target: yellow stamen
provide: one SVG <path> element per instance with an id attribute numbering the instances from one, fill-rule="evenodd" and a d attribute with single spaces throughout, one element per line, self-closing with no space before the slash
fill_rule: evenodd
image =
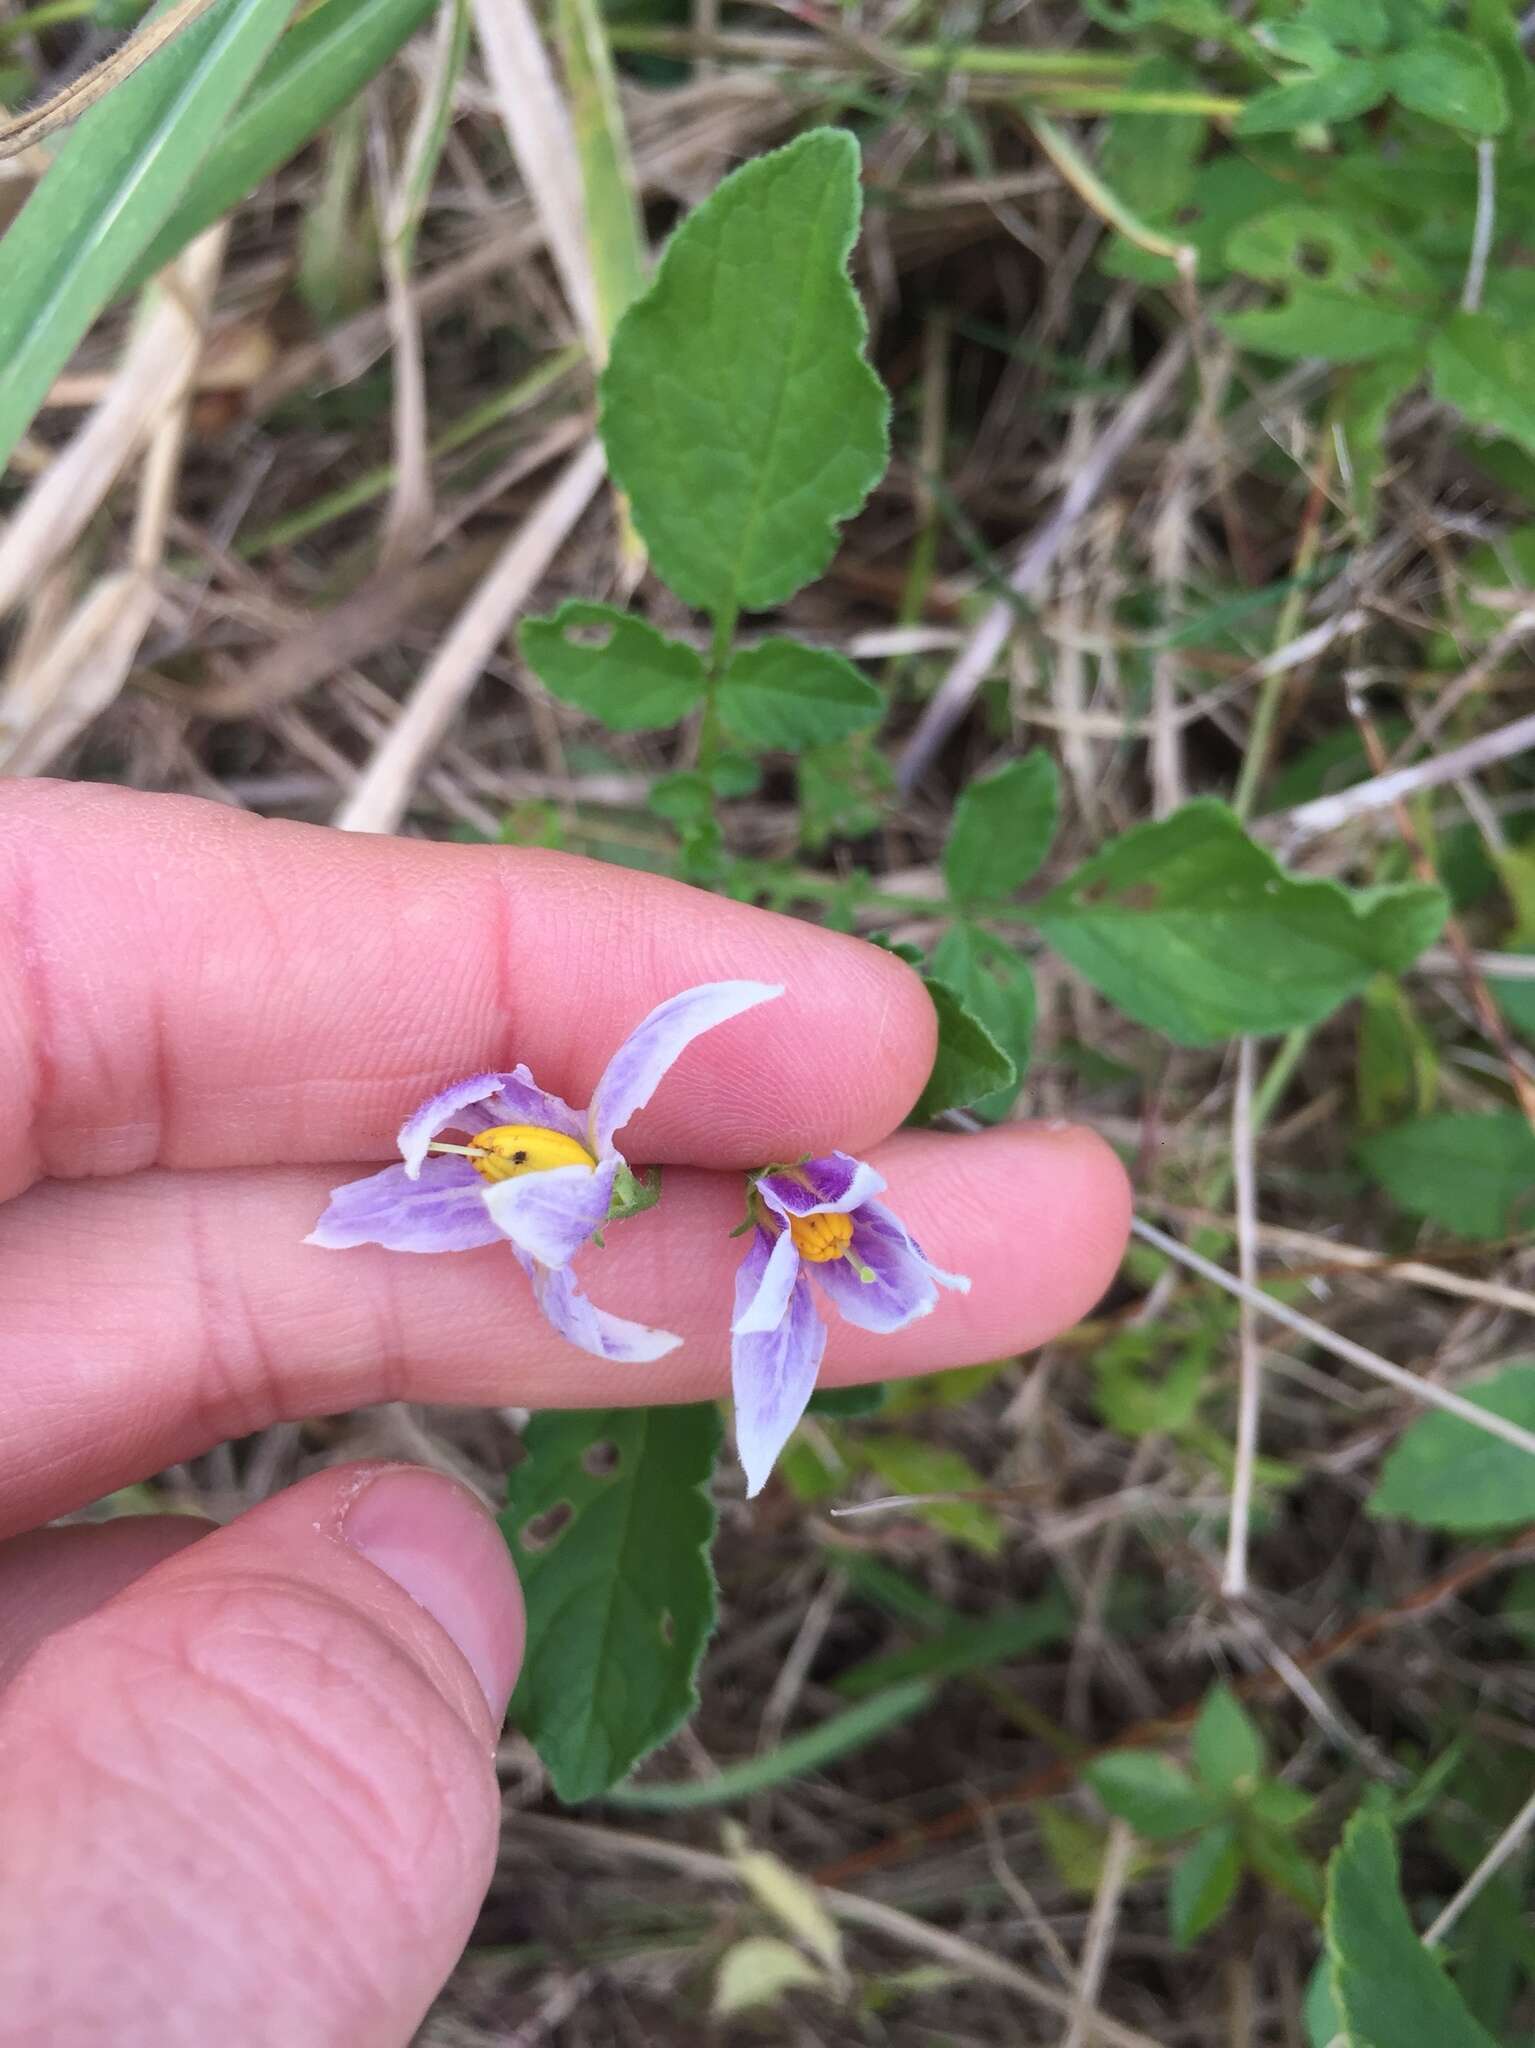
<path id="1" fill-rule="evenodd" d="M 499 1182 L 534 1172 L 578 1164 L 595 1170 L 596 1160 L 578 1140 L 546 1127 L 522 1125 L 496 1127 L 475 1135 L 466 1150 L 476 1171 L 491 1182 Z"/>
<path id="2" fill-rule="evenodd" d="M 791 1217 L 789 1225 L 792 1240 L 803 1258 L 816 1263 L 830 1262 L 842 1258 L 848 1253 L 853 1233 L 853 1220 L 848 1214 L 835 1212 L 821 1212 L 805 1216 Z"/>

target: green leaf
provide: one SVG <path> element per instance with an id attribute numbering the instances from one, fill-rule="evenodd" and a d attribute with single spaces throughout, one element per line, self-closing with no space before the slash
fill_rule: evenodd
<path id="1" fill-rule="evenodd" d="M 1169 1889 L 1169 1920 L 1173 1939 L 1180 1948 L 1186 1948 L 1223 1917 L 1234 1897 L 1242 1872 L 1242 1855 L 1235 1826 L 1226 1822 L 1204 1830 L 1174 1868 Z"/>
<path id="2" fill-rule="evenodd" d="M 1422 1945 L 1401 1898 L 1395 1849 L 1388 1823 L 1374 1812 L 1356 1813 L 1329 1868 L 1326 1929 L 1334 1996 L 1342 2015 L 1348 2048 L 1409 2048 L 1409 2044 L 1433 2044 L 1433 2048 L 1497 2048 L 1497 2044 L 1472 2017 L 1438 1963 Z"/>
<path id="3" fill-rule="evenodd" d="M 511 1716 L 536 1747 L 560 1799 L 572 1804 L 604 1792 L 675 1731 L 696 1703 L 695 1674 L 716 1619 L 714 1581 L 708 1557 L 716 1516 L 706 1491 L 723 1430 L 715 1404 L 549 1414 L 533 1417 L 524 1436 L 525 1460 L 512 1472 L 502 1525 L 522 1583 L 527 1615 L 527 1648 Z"/>
<path id="4" fill-rule="evenodd" d="M 1055 835 L 1059 808 L 1059 777 L 1052 757 L 1036 749 L 993 774 L 969 783 L 957 802 L 943 863 L 950 895 L 960 904 L 999 903 L 1008 897 L 1037 871 Z"/>
<path id="5" fill-rule="evenodd" d="M 971 1106 L 983 1121 L 1001 1120 L 1016 1099 L 1031 1057 L 1036 1011 L 1034 982 L 1026 959 L 967 923 L 953 924 L 933 952 L 932 966 L 935 976 L 958 997 L 1014 1064 L 1014 1080 L 990 1094 L 976 1098 Z"/>
<path id="6" fill-rule="evenodd" d="M 844 740 L 878 722 L 885 708 L 882 693 L 857 667 L 836 653 L 806 646 L 792 638 L 775 637 L 733 653 L 721 682 L 717 708 L 723 725 L 737 742 L 751 748 L 792 750 Z"/>
<path id="7" fill-rule="evenodd" d="M 1322 1871 L 1313 1859 L 1284 1832 L 1266 1827 L 1252 1827 L 1245 1832 L 1244 1845 L 1248 1867 L 1266 1883 L 1316 1918 L 1321 1918 L 1325 1889 Z"/>
<path id="8" fill-rule="evenodd" d="M 81 116 L 0 245 L 0 271 L 6 283 L 0 298 L 0 464 L 10 455 L 62 366 L 194 177 L 239 99 L 285 26 L 293 0 L 225 0 L 186 28 Z"/>
<path id="9" fill-rule="evenodd" d="M 1205 1786 L 1226 1796 L 1240 1795 L 1251 1789 L 1263 1772 L 1265 1757 L 1263 1740 L 1258 1728 L 1226 1683 L 1217 1683 L 1207 1695 L 1193 1730 L 1192 1753 L 1195 1771 Z"/>
<path id="10" fill-rule="evenodd" d="M 693 648 L 668 638 L 646 622 L 603 604 L 568 600 L 552 616 L 525 620 L 518 631 L 522 654 L 550 692 L 618 733 L 668 727 L 686 715 L 704 694 L 705 666 Z"/>
<path id="11" fill-rule="evenodd" d="M 1457 312 L 1449 316 L 1430 343 L 1429 358 L 1434 394 L 1444 403 L 1457 408 L 1471 423 L 1507 434 L 1527 448 L 1535 449 L 1535 334 L 1525 329 L 1507 329 L 1487 313 Z"/>
<path id="12" fill-rule="evenodd" d="M 933 1068 L 911 1116 L 916 1121 L 928 1121 L 945 1109 L 970 1104 L 1012 1084 L 1016 1078 L 1015 1063 L 959 996 L 940 980 L 928 975 L 923 980 L 937 1012 L 938 1041 Z"/>
<path id="13" fill-rule="evenodd" d="M 1252 1815 L 1272 1829 L 1283 1831 L 1297 1826 L 1315 1810 L 1316 1800 L 1310 1795 L 1280 1780 L 1268 1779 L 1259 1783 L 1248 1796 L 1247 1805 Z"/>
<path id="14" fill-rule="evenodd" d="M 1509 108 L 1502 78 L 1492 57 L 1468 36 L 1448 29 L 1435 29 L 1419 37 L 1384 60 L 1383 68 L 1390 91 L 1402 104 L 1431 119 L 1480 137 L 1500 133 L 1508 124 Z"/>
<path id="15" fill-rule="evenodd" d="M 882 1434 L 859 1442 L 855 1450 L 860 1461 L 894 1493 L 922 1495 L 984 1491 L 986 1481 L 960 1453 L 915 1438 Z M 995 1556 L 1001 1547 L 1005 1527 L 995 1511 L 980 1501 L 957 1499 L 915 1505 L 909 1512 L 983 1556 Z"/>
<path id="16" fill-rule="evenodd" d="M 1382 65 L 1363 59 L 1342 61 L 1312 77 L 1281 84 L 1260 93 L 1247 103 L 1235 124 L 1235 132 L 1246 137 L 1291 132 L 1302 127 L 1339 122 L 1356 117 L 1377 105 L 1386 96 L 1387 85 Z"/>
<path id="17" fill-rule="evenodd" d="M 389 61 L 433 11 L 439 0 L 325 0 L 286 31 L 228 121 L 191 187 L 130 272 L 130 281 L 141 281 L 173 257 L 204 228 L 230 210 L 317 134 Z"/>
<path id="18" fill-rule="evenodd" d="M 838 1419 L 853 1419 L 877 1412 L 885 1405 L 888 1384 L 876 1381 L 868 1384 L 833 1388 L 818 1388 L 813 1392 L 807 1405 L 806 1413 L 826 1415 Z"/>
<path id="19" fill-rule="evenodd" d="M 1528 1039 L 1535 1041 L 1535 977 L 1497 977 L 1489 973 L 1487 983 L 1490 992 L 1510 1025 Z M 1535 954 L 1535 947 L 1521 945 L 1503 949 L 1521 957 L 1528 958 Z"/>
<path id="20" fill-rule="evenodd" d="M 1400 971 L 1435 939 L 1447 910 L 1441 891 L 1412 883 L 1349 892 L 1333 881 L 1294 878 L 1245 833 L 1230 809 L 1200 798 L 1163 820 L 1134 828 L 1113 841 L 1033 909 L 1034 923 L 1083 976 L 1132 1018 L 1184 1045 L 1209 1044 L 1241 1033 L 1268 1033 L 1316 1023 L 1361 989 L 1375 970 Z"/>
<path id="21" fill-rule="evenodd" d="M 1401 1116 L 1426 1115 L 1433 1106 L 1438 1080 L 1438 1051 L 1399 978 L 1379 974 L 1365 987 L 1360 1008 L 1357 1070 L 1360 1118 L 1367 1129 L 1388 1124 Z"/>
<path id="22" fill-rule="evenodd" d="M 1170 218 L 1188 196 L 1209 129 L 1204 116 L 1119 111 L 1108 121 L 1099 163 L 1102 178 L 1112 192 L 1145 220 L 1160 223 Z M 1202 89 L 1198 72 L 1168 56 L 1153 56 L 1136 67 L 1124 82 L 1128 94 Z"/>
<path id="23" fill-rule="evenodd" d="M 1089 1764 L 1084 1774 L 1106 1808 L 1150 1840 L 1170 1839 L 1193 1831 L 1219 1818 L 1219 1805 L 1185 1770 L 1164 1756 L 1148 1752 L 1120 1751 Z"/>
<path id="24" fill-rule="evenodd" d="M 1535 1458 L 1455 1416 L 1437 1412 L 1417 1419 L 1404 1433 L 1387 1458 L 1368 1505 L 1371 1515 L 1397 1518 L 1422 1526 L 1466 1535 L 1499 1530 L 1535 1520 Z M 1476 1406 L 1535 1430 L 1535 1362 L 1516 1362 L 1478 1384 L 1459 1389 Z"/>
<path id="25" fill-rule="evenodd" d="M 1344 2024 L 1334 1991 L 1330 1961 L 1324 1954 L 1318 1961 L 1312 1975 L 1303 2005 L 1303 2018 L 1307 2034 L 1308 2048 L 1334 2048 L 1334 2043 L 1344 2036 Z"/>
<path id="26" fill-rule="evenodd" d="M 1403 1123 L 1365 1138 L 1357 1147 L 1362 1164 L 1402 1208 L 1470 1238 L 1497 1238 L 1527 1219 L 1535 1192 L 1535 1134 L 1519 1111 L 1478 1114 L 1442 1114 Z"/>
<path id="27" fill-rule="evenodd" d="M 654 284 L 620 321 L 602 384 L 601 430 L 614 480 L 627 496 L 658 573 L 690 604 L 720 616 L 775 606 L 824 570 L 837 544 L 839 523 L 858 510 L 886 465 L 888 400 L 861 352 L 867 328 L 846 267 L 860 212 L 858 149 L 849 133 L 821 127 L 735 171 L 681 226 L 666 248 Z"/>

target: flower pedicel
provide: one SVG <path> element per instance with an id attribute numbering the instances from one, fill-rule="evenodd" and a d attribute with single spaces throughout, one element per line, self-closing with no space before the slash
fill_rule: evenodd
<path id="1" fill-rule="evenodd" d="M 458 1081 L 421 1105 L 397 1135 L 402 1163 L 336 1189 L 308 1242 L 332 1250 L 370 1243 L 406 1252 L 458 1252 L 508 1240 L 548 1321 L 563 1338 L 592 1355 L 627 1362 L 650 1362 L 677 1347 L 681 1338 L 608 1314 L 584 1298 L 569 1267 L 574 1254 L 606 1224 L 650 1206 L 656 1195 L 636 1181 L 613 1136 L 648 1102 L 666 1073 L 697 1036 L 784 992 L 780 986 L 735 980 L 703 985 L 671 997 L 649 1013 L 611 1057 L 585 1114 L 537 1086 L 526 1066 Z M 463 1134 L 466 1143 L 441 1141 L 445 1129 Z"/>

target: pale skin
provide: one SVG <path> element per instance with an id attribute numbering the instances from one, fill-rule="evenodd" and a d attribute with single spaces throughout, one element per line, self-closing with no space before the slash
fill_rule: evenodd
<path id="1" fill-rule="evenodd" d="M 974 1283 L 902 1333 L 873 1337 L 832 1319 L 824 1382 L 842 1383 L 989 1360 L 1036 1346 L 1085 1314 L 1109 1283 L 1126 1239 L 1128 1190 L 1115 1156 L 1088 1131 L 1021 1125 L 973 1138 L 898 1131 L 931 1062 L 932 1010 L 910 971 L 870 946 L 684 888 L 563 856 L 381 840 L 258 821 L 214 805 L 52 782 L 0 788 L 0 1537 L 0 2006 L 8 2040 L 57 2048 L 157 2048 L 250 2036 L 344 2048 L 403 2045 L 463 1949 L 492 1871 L 499 1814 L 491 1751 L 522 1652 L 521 1600 L 499 1533 L 453 1482 L 405 1467 L 337 1467 L 218 1528 L 179 1515 L 52 1529 L 49 1521 L 165 1466 L 276 1422 L 393 1400 L 567 1408 L 720 1395 L 745 1168 L 839 1147 L 871 1159 L 930 1257 Z M 612 1048 L 655 1003 L 686 986 L 733 976 L 786 984 L 787 994 L 696 1042 L 624 1136 L 627 1157 L 666 1168 L 664 1202 L 582 1255 L 581 1276 L 604 1307 L 684 1336 L 683 1348 L 652 1366 L 609 1365 L 561 1345 L 536 1313 L 509 1252 L 427 1257 L 303 1245 L 334 1184 L 387 1160 L 404 1115 L 453 1077 L 526 1061 L 541 1084 L 583 1103 Z"/>

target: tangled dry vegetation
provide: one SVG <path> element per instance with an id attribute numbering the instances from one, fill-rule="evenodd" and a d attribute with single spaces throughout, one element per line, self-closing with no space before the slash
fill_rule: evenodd
<path id="1" fill-rule="evenodd" d="M 983 1544 L 914 1509 L 835 1518 L 786 1487 L 722 1506 L 722 1626 L 703 1673 L 701 1711 L 657 1775 L 700 1779 L 844 1711 L 854 1667 L 1064 1586 L 1076 1619 L 1031 1647 L 977 1658 L 870 1741 L 734 1808 L 756 1845 L 833 1887 L 850 1977 L 736 2021 L 707 2017 L 714 1966 L 734 1942 L 775 1925 L 723 1857 L 718 1813 L 560 1812 L 527 1745 L 506 1737 L 504 1859 L 471 1949 L 420 2037 L 435 2047 L 673 2041 L 1298 2044 L 1317 1929 L 1297 1903 L 1250 1882 L 1219 1932 L 1181 1952 L 1166 1932 L 1164 1859 L 1107 1818 L 1080 1775 L 1093 1754 L 1127 1742 L 1176 1752 L 1215 1672 L 1230 1673 L 1291 1781 L 1316 1795 L 1317 1849 L 1370 1783 L 1396 1792 L 1458 1733 L 1487 1758 L 1482 1800 L 1415 1842 L 1409 1895 L 1453 1892 L 1457 1827 L 1482 1850 L 1519 1803 L 1533 1717 L 1523 1533 L 1479 1550 L 1363 1511 L 1382 1456 L 1410 1416 L 1402 1398 L 1280 1330 L 1244 1331 L 1219 1294 L 1140 1250 L 1090 1324 L 903 1421 L 969 1462 L 1000 1540 Z M 1029 744 L 1056 756 L 1067 800 L 1049 875 L 1192 793 L 1232 791 L 1259 717 L 1275 721 L 1257 833 L 1307 873 L 1361 878 L 1521 845 L 1532 782 L 1508 736 L 1534 709 L 1523 576 L 1478 581 L 1523 515 L 1433 400 L 1414 396 L 1397 414 L 1373 533 L 1354 519 L 1328 434 L 1328 366 L 1242 353 L 1209 318 L 1214 295 L 1103 274 L 1104 217 L 1041 145 L 1003 81 L 892 70 L 880 55 L 911 9 L 877 0 L 846 26 L 805 15 L 719 36 L 703 0 L 677 50 L 625 59 L 623 109 L 653 241 L 733 167 L 817 115 L 861 124 L 867 217 L 855 269 L 895 412 L 895 461 L 826 578 L 789 608 L 797 631 L 860 658 L 890 692 L 884 737 L 809 830 L 787 766 L 726 807 L 735 853 L 796 864 L 791 907 L 923 941 L 952 803 L 969 778 Z M 95 329 L 9 469 L 0 581 L 11 629 L 0 714 L 8 767 L 195 793 L 266 815 L 538 843 L 665 867 L 675 836 L 646 800 L 683 738 L 603 733 L 540 689 L 502 630 L 476 637 L 472 605 L 492 576 L 506 612 L 625 590 L 634 566 L 590 449 L 594 386 L 569 286 L 572 196 L 525 187 L 516 165 L 540 149 L 536 109 L 506 103 L 476 50 L 453 91 L 451 128 L 407 256 L 375 230 L 403 205 L 410 125 L 437 50 L 423 31 L 350 114 L 188 251 L 148 333 L 113 315 Z M 1529 1240 L 1458 1241 L 1387 1206 L 1353 1158 L 1372 1052 L 1356 1008 L 1257 1056 L 1176 1050 L 1126 1022 L 1057 961 L 1043 959 L 1027 1114 L 1092 1122 L 1132 1163 L 1143 1217 L 1289 1280 L 1287 1300 L 1346 1339 L 1450 1386 L 1523 1348 L 1535 1284 Z M 323 1462 L 387 1451 L 443 1465 L 498 1500 L 522 1418 L 397 1407 L 275 1429 L 156 1479 L 153 1498 L 228 1515 Z M 1481 1030 L 1476 961 L 1508 919 L 1464 885 L 1471 969 L 1443 944 L 1401 982 L 1403 1064 L 1431 1045 L 1442 1108 L 1487 1108 L 1530 1055 Z M 1245 1596 L 1220 1591 L 1243 1341 L 1268 1365 Z M 1104 1356 L 1151 1379 L 1194 1373 L 1198 1397 L 1138 1435 L 1106 1424 Z M 1069 49 L 1085 26 L 1074 7 L 1000 7 L 984 31 L 994 42 Z M 1410 769 L 1394 803 L 1369 783 L 1371 749 Z M 41 44 L 58 65 L 90 55 L 69 27 Z M 669 631 L 689 623 L 643 584 L 637 600 Z M 199 366 L 186 393 L 166 371 L 183 353 Z"/>

